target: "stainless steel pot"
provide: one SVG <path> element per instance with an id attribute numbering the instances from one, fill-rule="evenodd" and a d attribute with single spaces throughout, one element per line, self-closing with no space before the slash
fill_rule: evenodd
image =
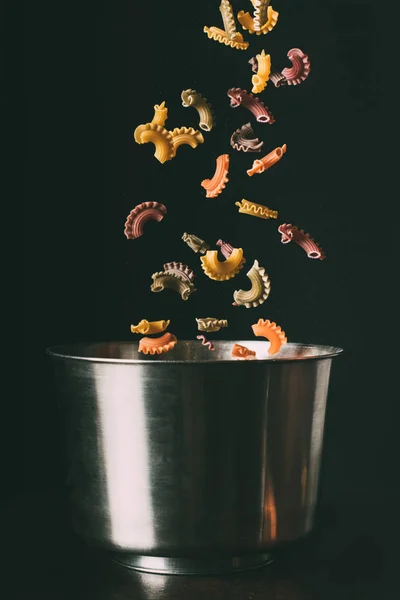
<path id="1" fill-rule="evenodd" d="M 159 356 L 147 356 L 137 352 L 137 343 L 109 343 L 60 346 L 47 349 L 54 366 L 59 407 L 65 430 L 71 513 L 76 532 L 90 543 L 111 550 L 118 561 L 133 568 L 158 573 L 216 573 L 251 568 L 268 562 L 274 545 L 300 538 L 311 531 L 317 496 L 326 402 L 332 358 L 341 352 L 340 347 L 288 344 L 275 356 L 269 357 L 267 341 L 238 341 L 257 352 L 257 360 L 241 361 L 231 357 L 232 341 L 214 342 L 215 351 L 211 352 L 197 341 L 180 341 L 173 351 Z"/>

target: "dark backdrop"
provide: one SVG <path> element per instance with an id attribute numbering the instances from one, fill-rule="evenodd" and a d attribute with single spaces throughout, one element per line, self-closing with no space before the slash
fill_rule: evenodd
<path id="1" fill-rule="evenodd" d="M 379 80 L 375 15 L 372 2 L 309 1 L 275 2 L 273 7 L 281 12 L 277 27 L 268 36 L 244 36 L 251 42 L 248 51 L 235 51 L 205 37 L 203 25 L 221 25 L 218 2 L 133 2 L 114 0 L 95 3 L 26 3 L 24 91 L 26 124 L 25 151 L 25 339 L 24 473 L 10 488 L 11 494 L 24 490 L 43 492 L 62 487 L 58 425 L 53 391 L 44 349 L 51 344 L 89 340 L 135 340 L 128 327 L 142 319 L 171 319 L 170 330 L 180 338 L 196 336 L 195 316 L 215 316 L 229 319 L 229 328 L 218 335 L 230 339 L 251 337 L 250 325 L 260 317 L 275 320 L 286 331 L 289 341 L 324 343 L 344 347 L 345 353 L 334 361 L 328 408 L 321 497 L 326 506 L 372 504 L 394 496 L 396 464 L 386 447 L 391 441 L 391 396 L 385 392 L 384 351 L 389 342 L 388 308 L 382 286 L 391 256 L 390 240 L 384 233 L 387 219 L 380 209 L 378 179 L 374 171 Z M 272 293 L 265 305 L 253 310 L 231 307 L 233 289 L 247 286 L 245 271 L 233 281 L 219 284 L 205 278 L 198 258 L 181 239 L 183 231 L 197 234 L 213 246 L 219 236 L 244 250 L 248 267 L 256 257 L 272 278 Z M 181 105 L 180 92 L 191 86 L 211 100 L 218 124 L 195 150 L 183 145 L 173 160 L 161 165 L 153 156 L 154 146 L 134 143 L 134 127 L 152 119 L 154 104 L 165 100 L 169 109 L 168 128 L 197 125 L 197 112 Z M 276 89 L 270 82 L 261 97 L 277 118 L 273 125 L 259 125 L 245 108 L 230 109 L 227 89 L 235 86 L 250 89 L 252 72 L 247 60 L 263 48 L 271 54 L 274 70 L 289 66 L 285 53 L 292 47 L 300 47 L 311 57 L 311 75 L 301 86 Z M 286 142 L 288 154 L 268 172 L 249 178 L 245 172 L 256 156 L 234 151 L 228 143 L 232 131 L 250 120 L 258 137 L 264 140 L 263 154 Z M 198 291 L 185 303 L 174 292 L 150 293 L 151 274 L 171 260 L 183 261 L 196 271 Z M 127 241 L 123 233 L 126 215 L 137 204 L 150 199 L 167 204 L 168 212 L 162 223 L 148 222 L 143 238 Z M 327 255 L 326 261 L 310 261 L 298 246 L 281 244 L 276 225 L 287 221 L 307 230 L 321 244 Z M 200 181 L 214 174 L 216 156 L 227 151 L 231 158 L 229 182 L 221 197 L 207 200 Z M 244 197 L 279 211 L 279 220 L 264 221 L 239 214 L 234 202 Z M 252 8 L 246 0 L 232 1 L 235 12 Z"/>

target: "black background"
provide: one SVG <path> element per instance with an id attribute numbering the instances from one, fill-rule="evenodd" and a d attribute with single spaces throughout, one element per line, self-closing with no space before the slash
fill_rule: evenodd
<path id="1" fill-rule="evenodd" d="M 276 28 L 266 36 L 244 36 L 251 44 L 246 51 L 233 50 L 206 38 L 203 25 L 222 26 L 217 2 L 132 2 L 112 0 L 95 3 L 26 3 L 24 18 L 24 135 L 25 235 L 25 371 L 24 432 L 13 443 L 24 447 L 24 468 L 8 487 L 10 495 L 62 489 L 61 451 L 52 382 L 44 353 L 46 346 L 73 341 L 104 340 L 135 340 L 128 327 L 142 319 L 171 319 L 170 331 L 182 339 L 196 336 L 195 316 L 213 316 L 229 319 L 229 328 L 214 336 L 231 340 L 251 337 L 250 325 L 260 317 L 276 321 L 284 329 L 290 341 L 324 343 L 344 347 L 344 355 L 334 360 L 327 415 L 321 494 L 322 507 L 372 506 L 394 500 L 398 491 L 396 458 L 388 449 L 394 438 L 391 416 L 393 394 L 389 394 L 384 360 L 390 340 L 390 313 L 384 282 L 390 268 L 391 248 L 377 175 L 377 106 L 380 99 L 377 24 L 372 2 L 309 1 L 272 4 L 281 13 Z M 256 257 L 266 269 L 272 280 L 271 296 L 263 306 L 251 310 L 231 307 L 233 290 L 247 287 L 246 267 L 235 280 L 219 284 L 204 277 L 198 256 L 180 239 L 183 231 L 198 234 L 213 247 L 219 237 L 243 248 L 249 268 Z M 217 125 L 195 150 L 183 145 L 174 159 L 162 165 L 153 157 L 154 147 L 133 142 L 134 127 L 151 120 L 154 104 L 166 101 L 169 111 L 166 127 L 198 126 L 197 111 L 181 106 L 181 90 L 192 87 L 208 98 L 216 113 Z M 290 66 L 285 53 L 295 46 L 305 51 L 311 59 L 311 75 L 302 85 L 276 89 L 270 82 L 260 97 L 277 118 L 273 125 L 258 124 L 246 108 L 231 109 L 226 92 L 231 86 L 250 90 L 252 73 L 248 60 L 263 48 L 271 54 L 273 70 Z M 249 178 L 245 173 L 256 156 L 233 151 L 229 143 L 231 133 L 249 120 L 264 145 L 262 155 L 286 142 L 287 154 L 269 172 Z M 171 260 L 183 261 L 195 270 L 197 290 L 185 303 L 174 292 L 150 293 L 151 274 Z M 145 234 L 137 240 L 127 240 L 123 233 L 125 218 L 134 205 L 151 200 L 165 203 L 169 212 L 161 223 L 147 222 Z M 281 245 L 277 224 L 290 222 L 306 230 L 321 244 L 327 255 L 326 261 L 311 261 L 297 245 Z M 228 152 L 231 158 L 228 184 L 222 195 L 208 200 L 200 182 L 214 173 L 216 156 Z M 279 220 L 264 221 L 239 214 L 234 202 L 244 197 L 279 211 Z M 234 12 L 252 9 L 249 1 L 232 1 Z"/>

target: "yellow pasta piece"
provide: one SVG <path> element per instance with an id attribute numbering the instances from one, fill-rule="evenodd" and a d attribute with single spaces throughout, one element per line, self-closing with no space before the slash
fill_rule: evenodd
<path id="1" fill-rule="evenodd" d="M 271 67 L 271 61 L 270 54 L 266 54 L 263 49 L 262 52 L 256 56 L 258 67 L 257 73 L 252 76 L 252 93 L 258 93 L 262 92 L 265 88 L 270 75 Z"/>
<path id="2" fill-rule="evenodd" d="M 243 250 L 240 248 L 234 248 L 229 258 L 222 262 L 218 261 L 218 251 L 211 250 L 207 252 L 205 256 L 201 256 L 200 258 L 204 272 L 209 278 L 218 281 L 223 281 L 228 280 L 236 276 L 237 273 L 242 269 L 245 262 L 243 255 Z"/>
<path id="3" fill-rule="evenodd" d="M 219 42 L 236 49 L 244 50 L 248 48 L 249 44 L 248 42 L 244 42 L 243 37 L 239 32 L 236 35 L 236 40 L 230 40 L 227 35 L 225 31 L 219 28 L 213 26 L 211 27 L 207 27 L 205 26 L 203 30 L 209 38 Z"/>
<path id="4" fill-rule="evenodd" d="M 170 133 L 174 150 L 176 153 L 177 148 L 183 144 L 187 144 L 194 148 L 199 144 L 204 142 L 204 138 L 201 132 L 190 127 L 182 127 L 180 128 L 176 128 L 172 131 Z"/>
<path id="5" fill-rule="evenodd" d="M 189 144 L 192 148 L 196 147 L 199 143 L 203 143 L 204 139 L 200 131 L 185 127 L 177 128 L 169 132 L 164 126 L 168 114 L 168 110 L 164 101 L 159 105 L 155 105 L 153 120 L 149 123 L 139 125 L 134 132 L 134 139 L 138 144 L 153 143 L 155 147 L 155 151 L 154 156 L 162 163 L 163 163 L 175 157 L 177 148 L 183 144 Z"/>
<path id="6" fill-rule="evenodd" d="M 263 219 L 278 218 L 278 211 L 272 210 L 265 206 L 243 199 L 239 202 L 235 202 L 235 205 L 239 207 L 239 213 L 248 214 L 248 215 L 258 217 Z"/>
<path id="7" fill-rule="evenodd" d="M 135 129 L 134 136 L 135 141 L 139 144 L 153 143 L 155 147 L 155 151 L 154 156 L 162 163 L 163 163 L 171 159 L 175 156 L 175 149 L 171 133 L 166 130 L 165 128 L 153 123 L 148 123 L 146 124 L 140 125 Z"/>
<path id="8" fill-rule="evenodd" d="M 256 307 L 265 302 L 270 293 L 271 285 L 269 277 L 264 268 L 260 266 L 257 260 L 255 260 L 250 270 L 248 271 L 247 276 L 250 280 L 252 285 L 249 291 L 239 290 L 234 292 L 234 304 L 248 308 Z"/>
<path id="9" fill-rule="evenodd" d="M 273 10 L 272 6 L 268 6 L 267 13 L 267 21 L 258 29 L 254 19 L 248 12 L 240 11 L 237 16 L 244 30 L 248 30 L 250 34 L 254 33 L 257 35 L 266 34 L 274 28 L 277 22 L 279 15 L 277 11 Z"/>
<path id="10" fill-rule="evenodd" d="M 154 115 L 152 120 L 151 123 L 163 127 L 167 119 L 168 113 L 168 109 L 165 104 L 165 100 L 159 105 L 155 105 L 154 108 Z"/>
<path id="11" fill-rule="evenodd" d="M 131 325 L 130 329 L 132 333 L 145 334 L 152 334 L 161 332 L 165 330 L 170 324 L 170 320 L 162 320 L 151 322 L 147 321 L 146 319 L 142 319 L 137 325 Z"/>
<path id="12" fill-rule="evenodd" d="M 190 106 L 196 109 L 199 115 L 200 120 L 199 125 L 200 128 L 205 131 L 211 131 L 214 124 L 214 120 L 210 104 L 208 103 L 207 98 L 203 97 L 196 90 L 190 89 L 182 91 L 181 96 L 182 100 L 182 104 L 185 108 Z"/>

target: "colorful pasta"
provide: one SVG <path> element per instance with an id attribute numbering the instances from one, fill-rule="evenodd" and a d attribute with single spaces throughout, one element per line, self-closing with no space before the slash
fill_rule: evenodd
<path id="1" fill-rule="evenodd" d="M 191 269 L 186 265 L 180 262 L 174 262 L 170 262 L 163 265 L 164 272 L 175 275 L 184 281 L 193 282 L 195 275 L 192 269 Z"/>
<path id="2" fill-rule="evenodd" d="M 155 202 L 143 202 L 135 207 L 129 214 L 125 223 L 124 234 L 129 239 L 134 239 L 143 235 L 143 228 L 145 223 L 149 220 L 155 220 L 160 223 L 167 211 L 165 205 Z"/>
<path id="3" fill-rule="evenodd" d="M 284 223 L 279 226 L 278 230 L 281 235 L 281 242 L 284 244 L 294 241 L 298 245 L 304 250 L 309 258 L 323 260 L 327 257 L 317 242 L 307 233 L 293 225 Z"/>
<path id="4" fill-rule="evenodd" d="M 259 152 L 264 142 L 259 140 L 258 138 L 254 136 L 254 132 L 250 123 L 247 123 L 235 131 L 232 135 L 230 141 L 231 146 L 235 149 L 239 151 L 248 152 Z"/>
<path id="5" fill-rule="evenodd" d="M 175 156 L 175 151 L 172 139 L 171 133 L 169 132 L 163 127 L 154 123 L 148 123 L 146 124 L 140 125 L 135 129 L 134 136 L 135 141 L 139 144 L 153 143 L 155 147 L 155 151 L 154 155 L 162 164 L 171 159 Z"/>
<path id="6" fill-rule="evenodd" d="M 145 337 L 141 339 L 139 343 L 138 352 L 141 352 L 145 354 L 150 354 L 152 355 L 165 353 L 171 350 L 176 346 L 177 342 L 176 336 L 172 334 L 167 332 L 162 336 L 157 338 L 153 338 Z"/>
<path id="7" fill-rule="evenodd" d="M 160 292 L 166 289 L 171 289 L 177 292 L 181 295 L 182 300 L 186 301 L 196 289 L 191 281 L 182 278 L 175 273 L 162 271 L 163 272 L 157 272 L 152 275 L 153 283 L 151 286 L 151 292 Z"/>
<path id="8" fill-rule="evenodd" d="M 227 0 L 221 0 L 221 3 L 219 9 L 221 13 L 222 21 L 223 19 L 224 30 L 229 40 L 237 40 L 237 31 L 236 26 L 235 19 L 231 3 Z"/>
<path id="9" fill-rule="evenodd" d="M 153 334 L 157 333 L 162 332 L 169 326 L 171 320 L 162 320 L 150 322 L 143 318 L 137 325 L 131 325 L 130 329 L 132 333 L 142 334 L 146 335 L 147 334 Z"/>
<path id="10" fill-rule="evenodd" d="M 216 170 L 214 176 L 210 179 L 206 179 L 201 182 L 201 186 L 206 189 L 206 197 L 215 197 L 222 193 L 223 190 L 226 186 L 226 184 L 229 180 L 227 176 L 229 168 L 229 154 L 223 154 L 218 156 L 216 160 Z"/>
<path id="11" fill-rule="evenodd" d="M 310 72 L 310 62 L 308 57 L 303 51 L 298 48 L 292 48 L 287 54 L 288 57 L 292 64 L 292 67 L 283 69 L 281 73 L 285 79 L 284 83 L 288 85 L 297 85 L 303 82 L 308 76 Z"/>
<path id="12" fill-rule="evenodd" d="M 236 49 L 243 50 L 247 49 L 249 43 L 245 42 L 241 33 L 237 32 L 236 27 L 235 20 L 231 4 L 228 0 L 221 0 L 220 9 L 224 27 L 224 30 L 213 26 L 211 27 L 204 27 L 203 31 L 207 34 L 208 38 L 219 42 Z"/>
<path id="13" fill-rule="evenodd" d="M 195 337 L 202 342 L 202 345 L 208 347 L 208 348 L 210 351 L 214 351 L 215 349 L 215 348 L 211 341 L 207 340 L 207 338 L 203 335 L 199 335 Z"/>
<path id="14" fill-rule="evenodd" d="M 277 11 L 273 10 L 272 6 L 268 6 L 270 0 L 251 0 L 255 9 L 253 17 L 247 12 L 241 10 L 238 14 L 238 19 L 244 30 L 248 30 L 250 34 L 255 34 L 257 35 L 266 34 L 274 28 L 277 22 L 279 15 Z"/>
<path id="15" fill-rule="evenodd" d="M 134 139 L 138 144 L 153 143 L 155 147 L 155 151 L 154 156 L 162 163 L 163 163 L 175 157 L 177 148 L 183 144 L 187 144 L 194 148 L 199 144 L 205 142 L 201 132 L 192 128 L 183 127 L 168 131 L 164 126 L 168 113 L 164 100 L 160 105 L 154 105 L 154 114 L 152 122 L 140 125 L 134 130 Z"/>
<path id="16" fill-rule="evenodd" d="M 262 158 L 254 161 L 251 169 L 247 170 L 247 175 L 252 176 L 255 174 L 261 174 L 272 166 L 281 159 L 286 152 L 287 148 L 286 143 L 282 147 L 278 147 Z"/>
<path id="17" fill-rule="evenodd" d="M 250 270 L 248 271 L 247 276 L 250 280 L 251 284 L 251 288 L 247 291 L 241 290 L 234 292 L 234 305 L 239 306 L 244 306 L 248 308 L 256 307 L 264 303 L 270 294 L 271 286 L 270 280 L 264 268 L 260 266 L 257 260 L 255 260 Z"/>
<path id="18" fill-rule="evenodd" d="M 285 332 L 274 322 L 267 320 L 259 319 L 257 323 L 252 325 L 253 332 L 257 337 L 261 336 L 266 338 L 270 341 L 270 345 L 268 351 L 269 354 L 272 355 L 276 354 L 281 348 L 281 346 L 287 343 L 287 338 Z"/>
<path id="19" fill-rule="evenodd" d="M 216 242 L 216 245 L 220 247 L 221 252 L 226 259 L 229 258 L 232 253 L 234 249 L 232 245 L 220 239 Z"/>
<path id="20" fill-rule="evenodd" d="M 245 260 L 243 256 L 243 250 L 240 248 L 234 248 L 229 258 L 222 262 L 218 261 L 218 252 L 213 250 L 208 251 L 205 256 L 201 256 L 200 258 L 204 272 L 209 278 L 218 281 L 226 281 L 236 276 L 237 274 L 243 267 Z"/>
<path id="21" fill-rule="evenodd" d="M 261 53 L 256 55 L 257 65 L 257 72 L 252 77 L 252 85 L 253 83 L 252 92 L 254 93 L 258 93 L 262 92 L 265 88 L 270 75 L 271 67 L 271 61 L 270 54 L 265 54 L 265 50 L 262 50 Z"/>
<path id="22" fill-rule="evenodd" d="M 205 254 L 210 247 L 205 241 L 193 234 L 189 234 L 184 232 L 181 239 L 195 252 L 198 253 Z"/>
<path id="23" fill-rule="evenodd" d="M 225 319 L 218 319 L 209 317 L 207 318 L 196 318 L 197 325 L 200 331 L 213 332 L 217 332 L 222 328 L 228 326 L 228 321 Z"/>
<path id="24" fill-rule="evenodd" d="M 214 120 L 213 113 L 211 107 L 206 98 L 201 96 L 202 95 L 195 90 L 191 89 L 183 90 L 181 94 L 182 104 L 185 107 L 192 107 L 196 109 L 199 115 L 200 120 L 199 125 L 200 128 L 205 131 L 211 131 L 214 124 Z"/>
<path id="25" fill-rule="evenodd" d="M 239 207 L 239 211 L 238 212 L 252 216 L 257 217 L 264 219 L 277 218 L 278 216 L 278 211 L 272 210 L 265 206 L 249 201 L 245 199 L 240 200 L 242 201 L 235 202 L 235 205 Z"/>
<path id="26" fill-rule="evenodd" d="M 247 91 L 240 88 L 232 88 L 228 90 L 227 94 L 230 99 L 230 107 L 235 108 L 242 106 L 248 109 L 255 116 L 257 121 L 261 123 L 267 123 L 271 124 L 275 122 L 275 119 L 272 113 L 266 105 L 251 93 L 247 93 Z"/>
<path id="27" fill-rule="evenodd" d="M 236 343 L 234 343 L 232 347 L 231 354 L 232 357 L 238 358 L 244 360 L 248 360 L 255 359 L 256 357 L 256 352 L 252 350 L 251 350 L 244 346 Z"/>
<path id="28" fill-rule="evenodd" d="M 159 126 L 164 127 L 165 121 L 167 120 L 168 114 L 168 109 L 166 106 L 166 104 L 164 100 L 160 105 L 155 105 L 154 108 L 154 115 L 152 120 L 151 123 Z"/>

